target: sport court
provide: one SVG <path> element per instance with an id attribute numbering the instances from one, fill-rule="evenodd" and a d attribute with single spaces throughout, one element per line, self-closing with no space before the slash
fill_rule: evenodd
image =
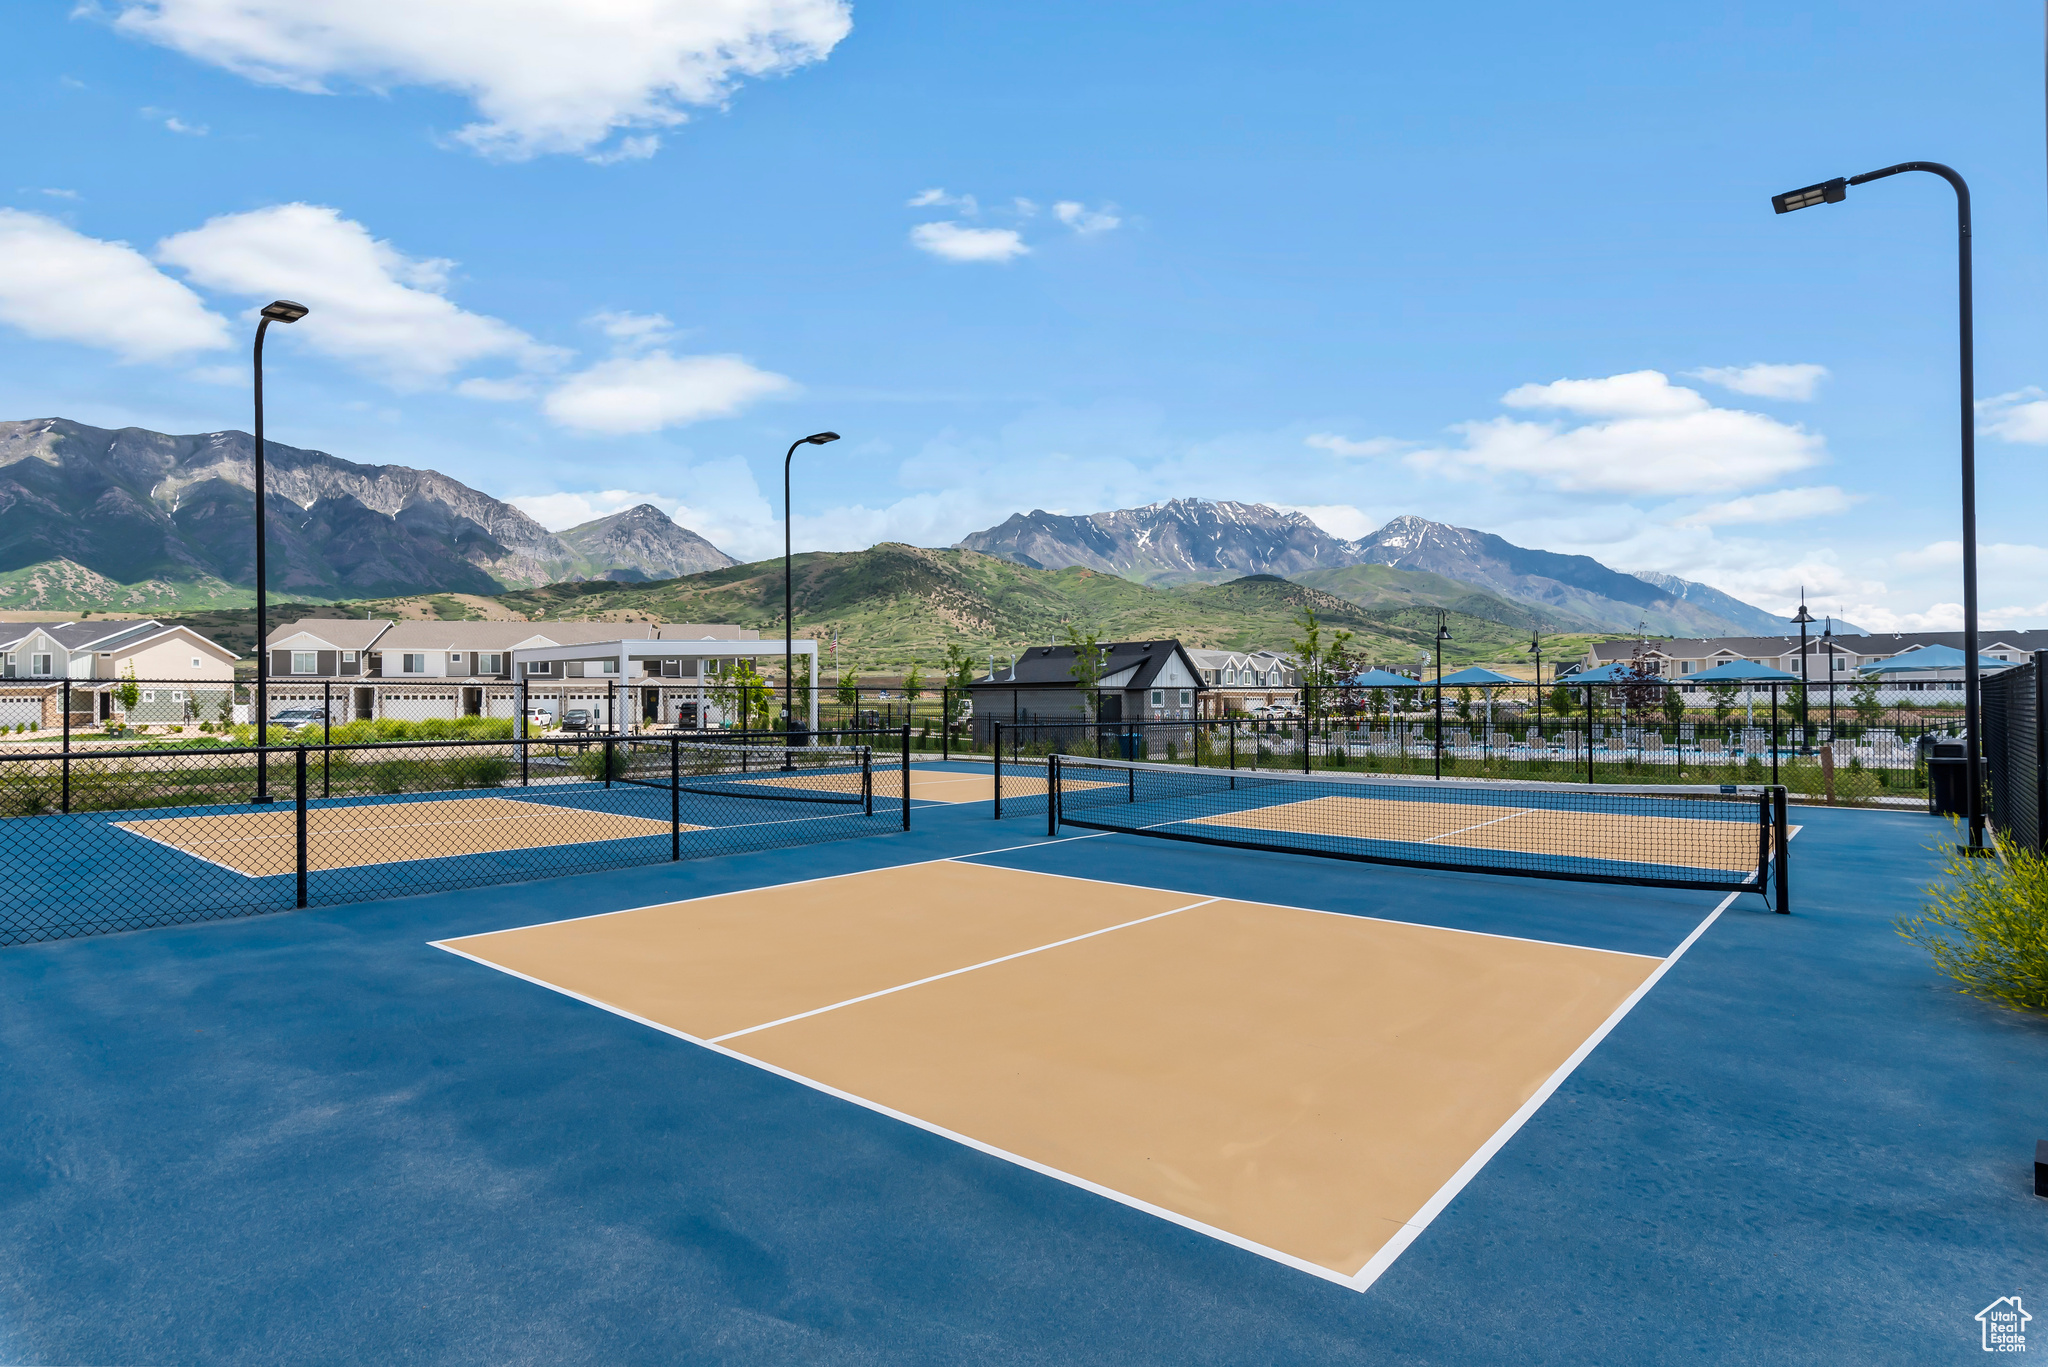
<path id="1" fill-rule="evenodd" d="M 17 1360 L 886 1361 L 1659 1361 L 1679 1353 L 1751 1361 L 1940 1361 L 1974 1346 L 1970 1313 L 2029 1284 L 2040 1230 L 2020 1173 L 2038 1107 L 2004 1081 L 2048 1063 L 2048 1040 L 1952 997 L 1888 926 L 1932 869 L 1925 817 L 1802 809 L 1793 853 L 1795 915 L 1770 915 L 1759 895 L 1392 867 L 1086 830 L 1045 838 L 1043 817 L 993 822 L 979 801 L 919 798 L 911 833 L 0 951 L 0 1038 L 19 1065 L 0 1084 L 11 1114 L 4 1195 L 20 1233 L 0 1259 L 0 1348 Z M 1754 868 L 1756 827 L 1743 849 L 1722 877 Z M 1443 844 L 1433 817 L 1411 839 Z"/>

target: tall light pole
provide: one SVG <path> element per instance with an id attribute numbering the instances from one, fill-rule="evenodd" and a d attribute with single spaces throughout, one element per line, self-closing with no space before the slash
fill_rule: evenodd
<path id="1" fill-rule="evenodd" d="M 1528 652 L 1535 657 L 1535 713 L 1538 742 L 1543 738 L 1541 729 L 1543 697 L 1540 621 L 1532 625 L 1532 633 Z"/>
<path id="2" fill-rule="evenodd" d="M 1800 627 L 1800 641 L 1801 667 L 1800 676 L 1801 688 L 1799 714 L 1802 736 L 1800 753 L 1805 754 L 1811 753 L 1810 732 L 1811 728 L 1808 699 L 1810 684 L 1807 664 L 1809 657 L 1808 628 L 1815 619 L 1811 617 L 1804 600 L 1803 589 L 1797 614 L 1791 621 Z"/>
<path id="3" fill-rule="evenodd" d="M 271 801 L 268 791 L 267 724 L 267 687 L 269 671 L 269 651 L 267 640 L 266 522 L 263 379 L 263 346 L 267 327 L 273 322 L 294 323 L 309 313 L 307 306 L 288 300 L 276 300 L 261 309 L 253 345 L 255 566 L 256 600 L 257 690 L 256 738 L 259 752 L 255 801 L 262 804 Z"/>
<path id="4" fill-rule="evenodd" d="M 1828 672 L 1829 696 L 1829 744 L 1834 745 L 1838 726 L 1836 716 L 1836 683 L 1834 676 L 1836 669 L 1836 655 L 1832 630 L 1832 617 L 1828 616 L 1824 627 L 1822 642 L 1826 650 L 1829 667 Z"/>
<path id="5" fill-rule="evenodd" d="M 1435 639 L 1435 657 L 1436 671 L 1434 704 L 1435 718 L 1435 777 L 1440 780 L 1441 776 L 1443 746 L 1442 671 L 1442 657 L 1443 641 L 1450 639 L 1445 609 L 1438 609 L 1439 624 Z"/>
<path id="6" fill-rule="evenodd" d="M 786 749 L 796 727 L 795 713 L 793 707 L 793 584 L 790 511 L 791 503 L 791 464 L 795 450 L 803 444 L 822 445 L 841 439 L 838 433 L 825 431 L 792 442 L 785 456 L 785 675 L 784 726 Z"/>
<path id="7" fill-rule="evenodd" d="M 1958 294 L 1960 441 L 1964 621 L 1967 814 L 1969 819 L 1968 854 L 1985 854 L 1979 709 L 1977 547 L 1975 498 L 1973 308 L 1970 194 L 1964 178 L 1947 165 L 1914 160 L 1849 178 L 1837 178 L 1772 197 L 1773 208 L 1779 215 L 1820 204 L 1843 202 L 1847 189 L 1907 171 L 1923 171 L 1946 179 L 1956 195 L 1958 227 Z"/>

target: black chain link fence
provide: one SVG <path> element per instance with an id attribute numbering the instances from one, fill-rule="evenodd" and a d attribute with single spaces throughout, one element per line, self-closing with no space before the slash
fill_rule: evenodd
<path id="1" fill-rule="evenodd" d="M 2048 850 L 2048 831 L 2044 831 L 2044 814 L 2048 814 L 2048 727 L 2044 727 L 2044 713 L 2048 713 L 2048 652 L 2037 652 L 2030 664 L 1996 673 L 1984 679 L 1982 710 L 1990 820 L 2002 840 L 2029 850 Z"/>
<path id="2" fill-rule="evenodd" d="M 747 851 L 771 850 L 909 828 L 908 735 L 843 732 L 826 745 L 789 744 L 781 734 L 724 732 L 702 737 L 593 735 L 572 740 L 468 740 L 253 747 L 225 745 L 0 754 L 0 944 L 16 944 L 393 896 L 459 889 Z"/>

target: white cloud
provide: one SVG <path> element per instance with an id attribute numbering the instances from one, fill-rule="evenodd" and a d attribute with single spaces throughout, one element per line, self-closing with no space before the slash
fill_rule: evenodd
<path id="1" fill-rule="evenodd" d="M 973 194 L 951 195 L 942 188 L 936 187 L 923 190 L 906 202 L 906 207 L 918 208 L 938 206 L 955 209 L 963 215 L 969 217 L 977 216 L 980 210 L 978 202 Z"/>
<path id="2" fill-rule="evenodd" d="M 0 320 L 35 338 L 76 342 L 113 351 L 127 361 L 165 361 L 228 344 L 228 321 L 207 309 L 195 292 L 165 275 L 127 243 L 90 238 L 44 216 L 0 208 Z"/>
<path id="3" fill-rule="evenodd" d="M 482 118 L 457 132 L 456 140 L 488 155 L 514 160 L 554 152 L 591 153 L 615 134 L 637 131 L 642 155 L 653 150 L 652 131 L 685 123 L 690 107 L 720 107 L 742 79 L 780 73 L 823 59 L 852 28 L 845 0 L 385 0 L 127 0 L 114 20 L 121 30 L 266 84 L 325 94 L 337 83 L 354 82 L 373 89 L 417 85 L 467 96 Z"/>
<path id="4" fill-rule="evenodd" d="M 660 314 L 638 314 L 627 311 L 602 310 L 590 316 L 588 322 L 622 348 L 635 349 L 664 343 L 674 336 L 675 328 L 669 319 Z"/>
<path id="5" fill-rule="evenodd" d="M 1843 616 L 1872 632 L 1959 631 L 1963 625 L 1963 612 L 1961 603 L 1940 602 L 1932 604 L 1925 612 L 1899 612 L 1878 603 L 1851 604 Z"/>
<path id="6" fill-rule="evenodd" d="M 1656 417 L 1695 413 L 1710 407 L 1697 391 L 1671 384 L 1667 376 L 1652 369 L 1587 380 L 1562 379 L 1548 384 L 1526 384 L 1509 391 L 1500 402 L 1511 408 L 1557 409 L 1597 417 Z"/>
<path id="7" fill-rule="evenodd" d="M 541 495 L 513 497 L 507 500 L 551 531 L 559 531 L 586 523 L 638 505 L 650 504 L 667 512 L 681 505 L 680 501 L 667 495 L 619 490 L 560 492 Z"/>
<path id="8" fill-rule="evenodd" d="M 455 392 L 463 396 L 491 402 L 511 402 L 532 398 L 537 391 L 537 385 L 532 377 L 521 376 L 508 378 L 471 377 L 454 385 Z"/>
<path id="9" fill-rule="evenodd" d="M 1755 363 L 1739 367 L 1706 367 L 1687 372 L 1689 376 L 1726 388 L 1737 393 L 1761 397 L 1804 401 L 1813 399 L 1820 382 L 1831 374 L 1825 366 L 1809 363 L 1780 364 Z"/>
<path id="10" fill-rule="evenodd" d="M 54 188 L 41 188 L 38 193 L 50 197 L 74 201 L 81 199 L 79 192 L 70 189 Z"/>
<path id="11" fill-rule="evenodd" d="M 1299 513 L 1307 517 L 1324 531 L 1335 537 L 1345 540 L 1357 540 L 1377 530 L 1388 519 L 1375 517 L 1349 504 L 1317 505 L 1297 505 L 1273 503 L 1269 505 L 1282 511 Z"/>
<path id="12" fill-rule="evenodd" d="M 735 356 L 675 356 L 656 350 L 637 355 L 616 357 L 567 378 L 544 398 L 542 411 L 558 425 L 586 433 L 612 435 L 643 433 L 711 418 L 730 416 L 757 400 L 788 392 L 796 387 L 787 377 L 764 371 Z"/>
<path id="13" fill-rule="evenodd" d="M 1452 474 L 1523 475 L 1569 492 L 1604 491 L 1635 495 L 1731 492 L 1775 480 L 1819 462 L 1824 453 L 1822 438 L 1762 415 L 1710 406 L 1696 391 L 1673 385 L 1658 371 L 1640 371 L 1597 379 L 1523 385 L 1502 397 L 1510 407 L 1559 409 L 1608 420 L 1573 426 L 1499 418 L 1456 425 L 1464 446 L 1415 452 L 1406 459 L 1414 469 Z"/>
<path id="14" fill-rule="evenodd" d="M 1861 501 L 1863 496 L 1848 494 L 1836 486 L 1811 486 L 1742 497 L 1711 505 L 1678 519 L 1681 524 L 1710 526 L 1743 523 L 1762 523 L 1794 520 L 1841 513 Z"/>
<path id="15" fill-rule="evenodd" d="M 1980 543 L 1978 547 L 1979 570 L 1985 576 L 2029 576 L 2037 579 L 2048 578 L 2048 547 L 2019 543 Z M 1900 553 L 1896 558 L 1897 564 L 1909 569 L 1934 570 L 1960 570 L 1963 544 L 1958 540 L 1945 540 L 1930 543 L 1918 549 Z"/>
<path id="16" fill-rule="evenodd" d="M 1412 447 L 1412 443 L 1393 438 L 1379 437 L 1358 441 L 1329 433 L 1313 433 L 1304 438 L 1305 444 L 1313 448 L 1325 450 L 1342 457 L 1374 457 L 1395 454 Z"/>
<path id="17" fill-rule="evenodd" d="M 444 295 L 453 261 L 409 258 L 333 208 L 296 203 L 214 218 L 201 227 L 163 240 L 157 258 L 180 268 L 201 285 L 261 301 L 283 296 L 308 304 L 312 315 L 292 329 L 307 347 L 357 366 L 400 388 L 416 388 L 442 381 L 455 371 L 485 360 L 505 360 L 526 368 L 547 368 L 563 355 L 501 320 L 463 310 Z"/>
<path id="18" fill-rule="evenodd" d="M 2029 386 L 2022 389 L 1977 402 L 1975 406 L 1980 421 L 1980 431 L 2014 444 L 2048 445 L 2048 394 L 2038 387 Z"/>
<path id="19" fill-rule="evenodd" d="M 918 225 L 910 231 L 911 242 L 921 250 L 947 260 L 962 262 L 1002 262 L 1029 253 L 1030 249 L 1015 230 L 967 227 L 953 220 Z"/>
<path id="20" fill-rule="evenodd" d="M 1123 222 L 1112 210 L 1113 206 L 1106 206 L 1100 210 L 1089 210 L 1082 203 L 1074 201 L 1061 201 L 1053 204 L 1053 212 L 1060 222 L 1084 236 L 1115 229 Z"/>

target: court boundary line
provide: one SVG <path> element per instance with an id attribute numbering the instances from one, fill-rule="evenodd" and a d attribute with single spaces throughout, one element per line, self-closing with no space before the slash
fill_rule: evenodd
<path id="1" fill-rule="evenodd" d="M 717 1044 L 897 993 L 967 973 L 1076 943 L 1225 900 L 1221 897 L 1211 897 L 1182 906 L 1018 951 L 989 960 L 931 975 L 918 980 L 879 990 L 761 1024 L 710 1038 L 710 1042 Z"/>
<path id="2" fill-rule="evenodd" d="M 768 890 L 799 886 L 857 876 L 887 869 L 907 869 L 936 863 L 951 862 L 1075 841 L 1104 838 L 1112 832 L 1090 832 L 1082 835 L 1066 836 L 961 855 L 947 855 L 809 878 L 762 884 L 758 886 L 674 899 L 598 913 L 592 913 L 450 937 L 454 939 L 466 939 L 609 917 Z M 1156 891 L 1173 891 L 1178 895 L 1197 896 L 1201 894 L 1169 889 L 1149 889 Z M 442 941 L 428 941 L 432 947 L 444 947 Z M 1117 884 L 1124 887 L 1140 885 Z M 824 818 L 803 818 L 811 820 Z"/>
<path id="3" fill-rule="evenodd" d="M 1363 1295 L 1378 1281 L 1550 1098 L 1736 900 L 1743 890 L 1730 891 L 1690 932 L 1544 1082 L 1408 1220 L 1400 1221 L 1394 1233 L 1356 1273 L 1348 1275 L 1056 1168 L 730 1048 L 716 1040 L 699 1037 L 618 1006 L 497 963 L 443 941 L 428 942 L 431 947 L 660 1032 L 792 1082 L 1028 1170 Z M 1421 923 L 1236 898 L 1210 897 L 1194 906 L 1226 901 L 1363 920 L 1639 958 L 1654 956 Z M 1110 834 L 1100 832 L 957 856 L 950 856 L 881 868 L 910 868 L 932 863 L 955 862 Z M 1004 869 L 1011 872 L 1159 891 L 1174 891 L 1190 897 L 1192 893 L 1030 870 Z M 551 925 L 618 915 L 623 910 L 536 924 Z M 796 881 L 800 883 L 829 881 L 855 875 L 848 873 Z M 702 900 L 764 890 L 753 888 L 688 900 Z M 1142 922 L 1190 909 L 1185 907 L 1147 917 Z M 661 903 L 627 910 L 644 910 L 676 903 Z M 1787 834 L 1787 842 L 1799 832 L 1796 827 Z M 1084 939 L 1107 931 L 1097 931 L 1077 938 Z"/>
<path id="4" fill-rule="evenodd" d="M 1370 1289 L 1534 1115 L 1621 1022 L 1635 1008 L 1743 892 L 1731 891 L 1613 1012 L 1609 1015 L 1495 1133 L 1443 1184 L 1347 1282 L 1360 1293 Z"/>
<path id="5" fill-rule="evenodd" d="M 852 1093 L 592 997 L 512 969 L 441 942 L 431 942 L 431 946 L 484 967 L 582 1003 L 810 1089 L 1046 1177 L 1348 1289 L 1363 1291 L 1354 1284 L 1353 1277 L 1124 1193 Z"/>

